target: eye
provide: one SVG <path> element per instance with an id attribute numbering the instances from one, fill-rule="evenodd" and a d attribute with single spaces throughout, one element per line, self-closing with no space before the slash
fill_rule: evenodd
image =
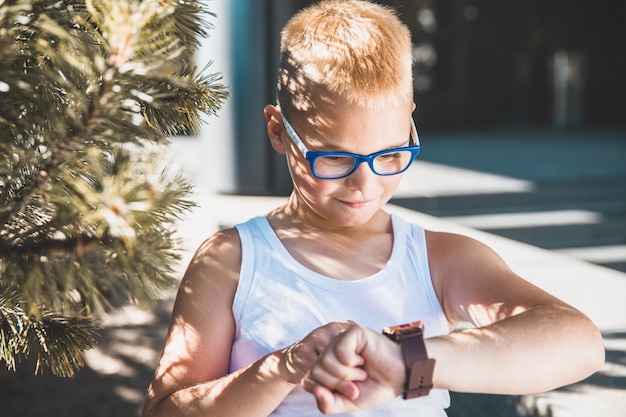
<path id="1" fill-rule="evenodd" d="M 351 157 L 339 155 L 328 155 L 319 158 L 319 162 L 326 164 L 343 164 L 341 165 L 352 164 L 355 160 Z"/>
<path id="2" fill-rule="evenodd" d="M 403 156 L 401 152 L 389 152 L 391 153 L 386 153 L 379 156 L 376 159 L 380 160 L 384 162 L 402 158 Z"/>

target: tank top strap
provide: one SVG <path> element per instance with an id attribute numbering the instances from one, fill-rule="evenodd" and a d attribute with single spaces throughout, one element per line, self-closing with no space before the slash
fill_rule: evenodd
<path id="1" fill-rule="evenodd" d="M 255 237 L 259 236 L 258 231 L 252 229 L 258 229 L 258 220 L 261 217 L 256 217 L 244 223 L 237 224 L 235 227 L 239 235 L 242 256 L 241 261 L 239 280 L 232 308 L 235 322 L 239 323 L 243 309 L 254 280 L 255 256 Z"/>

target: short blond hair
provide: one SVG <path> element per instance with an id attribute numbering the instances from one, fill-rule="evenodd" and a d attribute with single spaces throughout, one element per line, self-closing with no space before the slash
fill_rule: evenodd
<path id="1" fill-rule="evenodd" d="M 277 90 L 278 101 L 283 110 L 306 111 L 312 107 L 311 102 L 317 99 L 313 95 L 323 94 L 336 97 L 351 103 L 363 106 L 394 104 L 413 101 L 411 38 L 409 30 L 400 20 L 393 9 L 363 0 L 325 0 L 298 12 L 283 28 L 281 35 L 279 75 Z"/>

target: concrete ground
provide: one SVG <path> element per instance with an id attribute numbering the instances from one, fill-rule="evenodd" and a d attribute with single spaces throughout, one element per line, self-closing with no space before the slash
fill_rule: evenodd
<path id="1" fill-rule="evenodd" d="M 513 396 L 453 395 L 453 405 L 449 411 L 451 417 L 507 417 L 526 416 L 559 417 L 626 417 L 626 273 L 590 264 L 569 256 L 549 251 L 484 232 L 391 204 L 387 209 L 432 229 L 452 231 L 472 235 L 493 247 L 521 275 L 587 313 L 603 331 L 608 361 L 600 372 L 579 383 L 545 394 L 521 397 Z M 72 379 L 66 380 L 54 378 L 49 373 L 36 377 L 32 376 L 32 360 L 26 361 L 16 374 L 0 369 L 0 415 L 4 417 L 34 417 L 87 415 L 93 417 L 116 416 L 137 416 L 147 387 L 162 347 L 174 294 L 173 289 L 154 307 L 147 309 L 129 306 L 112 314 L 102 332 L 99 347 L 85 354 L 87 366 Z M 179 232 L 184 242 L 184 255 L 180 267 L 181 274 L 195 247 L 213 231 L 268 211 L 282 201 L 283 197 L 231 196 L 220 194 L 213 185 L 206 185 L 205 172 L 197 167 L 199 145 L 184 138 L 173 143 L 173 159 L 186 168 L 198 185 L 194 199 L 200 204 L 180 225 Z M 434 162 L 419 161 L 406 178 L 401 193 L 411 196 L 421 192 L 431 195 L 453 188 L 477 187 L 494 193 L 528 186 L 530 179 L 481 171 L 474 167 L 453 167 Z M 437 173 L 426 181 L 418 174 L 424 170 Z M 421 178 L 425 188 L 406 186 L 407 180 L 413 184 Z"/>

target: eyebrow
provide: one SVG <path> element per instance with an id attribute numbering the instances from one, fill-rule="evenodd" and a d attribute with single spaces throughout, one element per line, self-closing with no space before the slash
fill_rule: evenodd
<path id="1" fill-rule="evenodd" d="M 338 152 L 351 153 L 355 153 L 351 151 L 350 151 L 337 146 L 333 144 L 329 146 L 324 145 L 326 150 L 331 151 Z M 382 151 L 404 147 L 404 145 L 407 141 L 406 138 L 402 143 L 402 144 L 393 145 L 386 148 L 381 149 L 377 151 L 373 152 L 374 153 Z M 408 140 L 410 143 L 411 134 L 409 131 L 409 138 Z"/>
<path id="2" fill-rule="evenodd" d="M 337 152 L 354 154 L 356 153 L 344 149 L 335 145 L 324 145 L 324 151 L 313 151 L 309 150 L 291 124 L 281 112 L 281 118 L 285 126 L 287 133 L 292 139 L 304 156 L 308 152 Z M 413 120 L 411 117 L 411 130 L 409 133 L 409 147 L 412 138 L 415 146 L 419 144 L 418 133 Z M 374 153 L 404 147 L 403 145 L 396 145 L 373 152 Z M 413 131 L 415 131 L 415 137 L 413 137 Z M 405 141 L 402 142 L 404 145 Z"/>
<path id="3" fill-rule="evenodd" d="M 358 154 L 354 152 L 349 150 L 346 150 L 340 147 L 334 146 L 328 146 L 324 148 L 324 150 L 330 152 L 339 152 L 343 153 Z M 402 148 L 406 146 L 402 144 L 401 145 L 397 145 L 377 150 L 371 153 L 375 153 L 388 150 Z M 405 141 L 402 143 L 406 143 L 406 139 Z M 312 151 L 310 152 L 314 152 L 316 151 Z"/>

